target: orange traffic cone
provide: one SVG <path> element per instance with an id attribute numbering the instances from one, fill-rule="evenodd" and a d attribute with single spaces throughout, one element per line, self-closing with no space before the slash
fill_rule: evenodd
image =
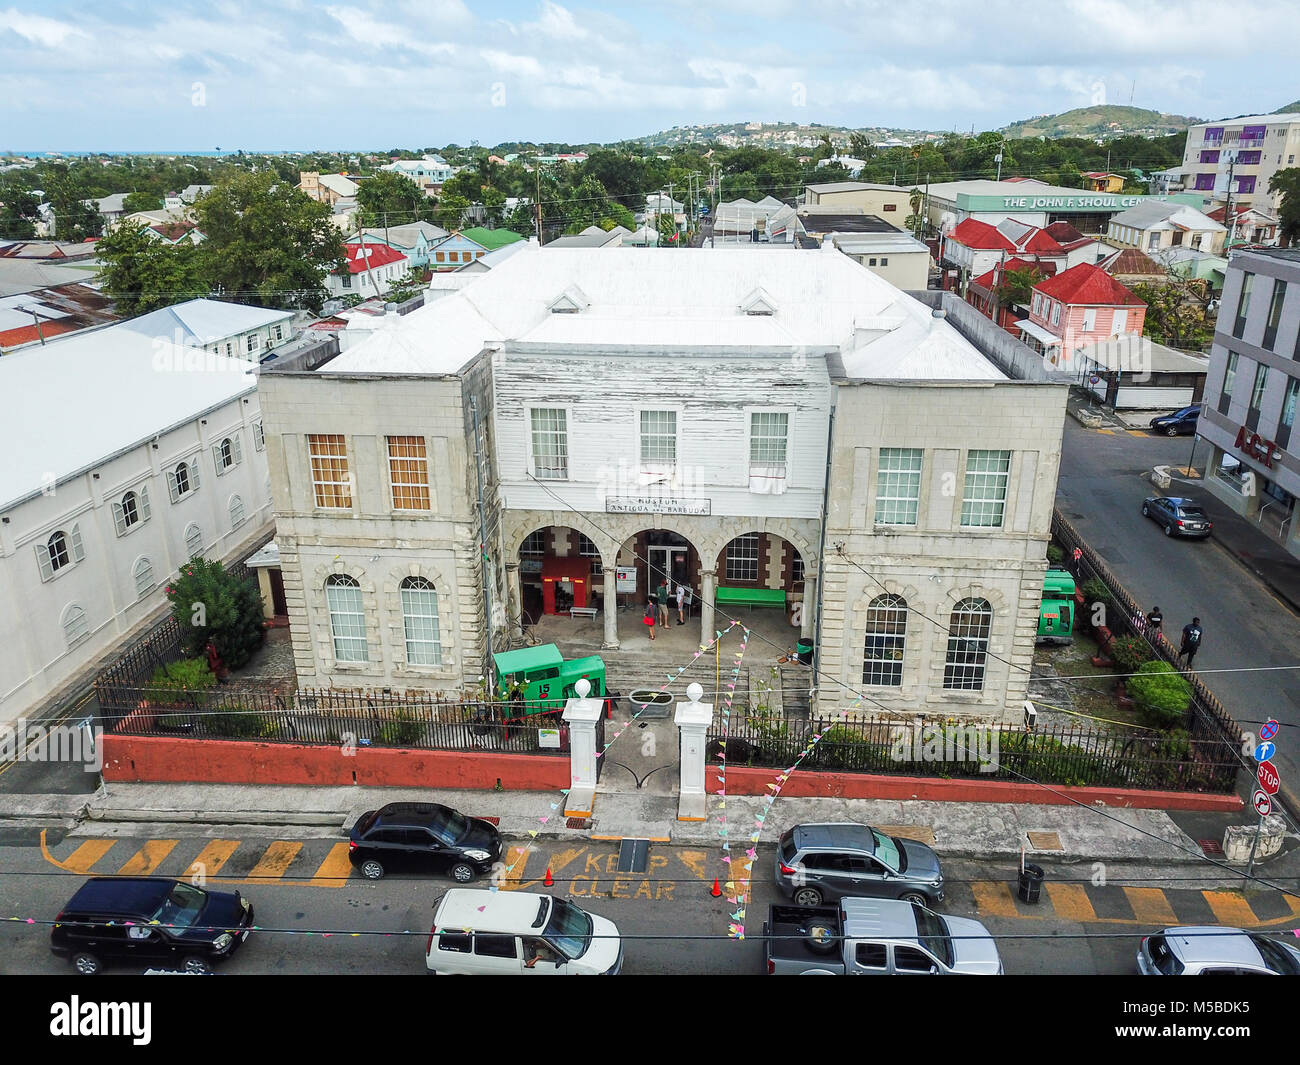
<path id="1" fill-rule="evenodd" d="M 715 898 L 721 897 L 722 893 L 718 879 L 715 877 L 710 894 Z"/>
<path id="2" fill-rule="evenodd" d="M 554 881 L 551 869 L 548 865 L 543 884 L 549 887 L 554 885 Z"/>

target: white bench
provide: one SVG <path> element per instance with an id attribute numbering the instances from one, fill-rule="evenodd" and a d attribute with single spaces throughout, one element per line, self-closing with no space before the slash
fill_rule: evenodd
<path id="1" fill-rule="evenodd" d="M 598 608 L 594 607 L 572 607 L 569 612 L 571 617 L 582 617 L 594 620 L 597 616 L 598 612 Z"/>

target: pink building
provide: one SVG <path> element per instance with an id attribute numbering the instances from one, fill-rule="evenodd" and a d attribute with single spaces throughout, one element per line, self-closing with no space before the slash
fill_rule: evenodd
<path id="1" fill-rule="evenodd" d="M 1084 262 L 1034 285 L 1029 317 L 1017 324 L 1026 344 L 1043 354 L 1045 362 L 1050 368 L 1070 369 L 1074 352 L 1080 347 L 1128 336 L 1141 337 L 1147 306 L 1130 291 L 1099 267 Z"/>

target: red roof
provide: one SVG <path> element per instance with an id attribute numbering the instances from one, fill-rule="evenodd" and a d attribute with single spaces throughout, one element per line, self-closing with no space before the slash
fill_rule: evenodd
<path id="1" fill-rule="evenodd" d="M 1056 270 L 1056 264 L 1052 263 L 1030 261 L 1016 257 L 1007 260 L 1002 266 L 1003 272 L 1024 271 L 1034 269 L 1045 277 L 1053 275 Z M 995 267 L 972 281 L 971 283 L 987 290 L 991 290 L 995 282 L 995 275 L 997 268 Z"/>
<path id="2" fill-rule="evenodd" d="M 1037 254 L 1059 254 L 1062 250 L 1061 245 L 1050 235 L 1041 229 L 1036 229 L 1019 246 L 1019 251 Z"/>
<path id="3" fill-rule="evenodd" d="M 958 224 L 948 235 L 948 239 L 965 247 L 980 250 L 1016 251 L 1014 245 L 1000 232 L 993 226 L 973 218 L 967 218 Z"/>
<path id="4" fill-rule="evenodd" d="M 1082 263 L 1035 285 L 1036 290 L 1067 305 L 1102 306 L 1145 306 L 1142 301 L 1103 270 L 1091 264 Z"/>
<path id="5" fill-rule="evenodd" d="M 1067 221 L 1055 221 L 1043 228 L 1045 232 L 1062 245 L 1084 239 L 1083 234 Z"/>
<path id="6" fill-rule="evenodd" d="M 368 250 L 366 255 L 361 252 L 362 245 L 358 243 L 349 243 L 346 245 L 349 273 L 356 274 L 366 271 L 367 267 L 376 268 L 402 261 L 406 258 L 403 254 L 384 244 L 368 243 L 363 246 Z"/>

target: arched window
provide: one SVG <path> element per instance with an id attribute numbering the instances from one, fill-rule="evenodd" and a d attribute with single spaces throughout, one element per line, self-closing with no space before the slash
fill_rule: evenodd
<path id="1" fill-rule="evenodd" d="M 123 523 L 124 527 L 130 527 L 139 521 L 138 503 L 136 493 L 128 491 L 123 497 L 121 503 Z"/>
<path id="2" fill-rule="evenodd" d="M 223 475 L 242 461 L 241 448 L 238 433 L 223 439 L 212 447 L 214 462 L 218 475 Z"/>
<path id="3" fill-rule="evenodd" d="M 201 557 L 203 550 L 203 537 L 200 526 L 196 523 L 192 523 L 187 526 L 184 536 L 186 552 L 189 558 Z"/>
<path id="4" fill-rule="evenodd" d="M 125 493 L 121 500 L 113 505 L 113 515 L 117 535 L 124 535 L 128 530 L 150 518 L 150 507 L 147 486 L 143 486 L 137 491 L 133 490 Z"/>
<path id="5" fill-rule="evenodd" d="M 79 605 L 70 604 L 63 613 L 61 623 L 65 636 L 65 642 L 70 649 L 88 635 L 88 625 L 84 610 Z"/>
<path id="6" fill-rule="evenodd" d="M 368 662 L 368 650 L 366 636 L 366 625 L 361 592 L 358 582 L 349 575 L 337 574 L 327 578 L 325 590 L 336 662 L 359 663 Z"/>
<path id="7" fill-rule="evenodd" d="M 137 598 L 142 598 L 150 592 L 156 585 L 151 562 L 148 558 L 141 556 L 133 566 L 133 575 Z"/>
<path id="8" fill-rule="evenodd" d="M 400 588 L 406 647 L 407 664 L 421 666 L 440 665 L 442 660 L 437 600 L 437 593 L 432 583 L 424 577 L 409 577 L 402 581 Z"/>
<path id="9" fill-rule="evenodd" d="M 70 564 L 70 559 L 67 538 L 64 532 L 60 530 L 52 533 L 47 542 L 47 547 L 51 569 L 56 572 L 62 568 Z"/>
<path id="10" fill-rule="evenodd" d="M 53 531 L 44 543 L 38 542 L 35 546 L 42 581 L 49 580 L 59 571 L 83 560 L 84 552 L 78 524 L 73 524 L 68 531 L 60 530 Z"/>
<path id="11" fill-rule="evenodd" d="M 987 600 L 979 598 L 968 598 L 960 601 L 951 614 L 949 635 L 943 685 L 944 689 L 983 691 L 988 643 L 991 630 L 992 608 Z"/>
<path id="12" fill-rule="evenodd" d="M 246 515 L 242 499 L 239 495 L 235 495 L 230 498 L 229 509 L 232 529 L 237 529 L 245 520 Z"/>
<path id="13" fill-rule="evenodd" d="M 191 487 L 190 468 L 188 463 L 182 462 L 175 468 L 173 476 L 177 496 L 183 495 L 190 491 Z"/>
<path id="14" fill-rule="evenodd" d="M 905 599 L 899 595 L 887 594 L 874 598 L 868 606 L 862 680 L 866 684 L 884 686 L 901 686 L 905 647 L 908 606 Z"/>

